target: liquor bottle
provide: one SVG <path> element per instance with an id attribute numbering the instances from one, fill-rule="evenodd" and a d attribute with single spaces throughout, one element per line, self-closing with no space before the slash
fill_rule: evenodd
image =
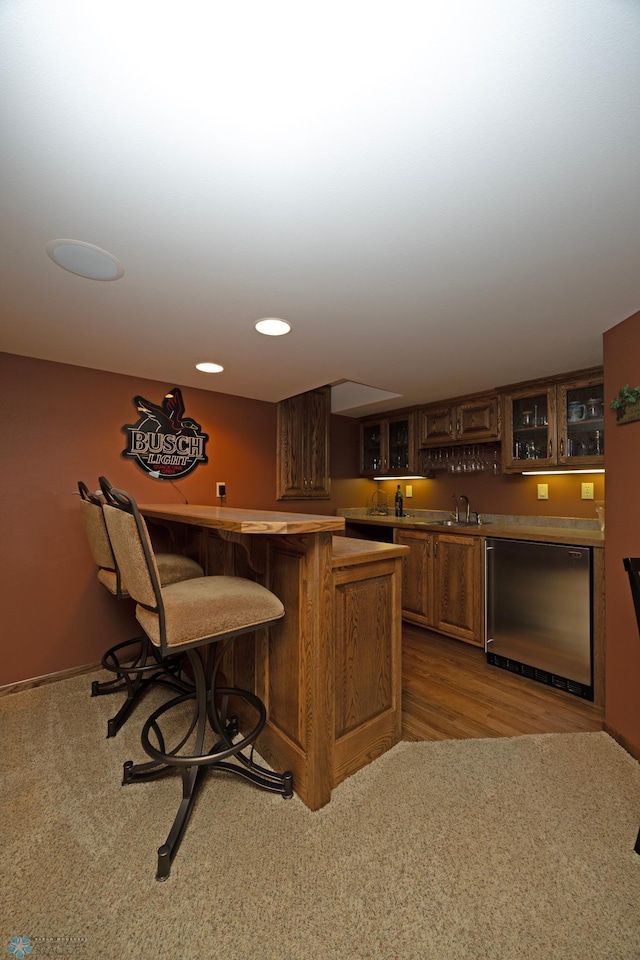
<path id="1" fill-rule="evenodd" d="M 397 489 L 395 495 L 395 517 L 403 517 L 403 499 L 400 484 L 398 484 Z"/>

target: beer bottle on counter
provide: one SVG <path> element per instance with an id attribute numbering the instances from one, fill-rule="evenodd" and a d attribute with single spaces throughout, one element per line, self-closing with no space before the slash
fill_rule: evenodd
<path id="1" fill-rule="evenodd" d="M 398 484 L 397 489 L 395 495 L 395 517 L 403 517 L 403 499 L 400 484 Z"/>

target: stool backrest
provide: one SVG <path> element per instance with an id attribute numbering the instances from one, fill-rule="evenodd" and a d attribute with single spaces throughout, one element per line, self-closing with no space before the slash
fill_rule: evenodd
<path id="1" fill-rule="evenodd" d="M 162 599 L 160 589 L 160 578 L 146 524 L 139 512 L 135 500 L 124 491 L 111 488 L 112 503 L 106 503 L 103 508 L 107 528 L 117 563 L 127 584 L 129 595 L 138 603 L 146 608 L 160 613 L 162 609 Z"/>
<path id="2" fill-rule="evenodd" d="M 99 577 L 104 585 L 113 593 L 117 595 L 126 595 L 119 575 L 119 571 L 110 541 L 103 513 L 102 500 L 97 494 L 91 493 L 83 482 L 79 480 L 78 487 L 81 499 L 80 507 L 82 520 L 91 554 L 99 570 L 106 573 L 107 577 Z"/>

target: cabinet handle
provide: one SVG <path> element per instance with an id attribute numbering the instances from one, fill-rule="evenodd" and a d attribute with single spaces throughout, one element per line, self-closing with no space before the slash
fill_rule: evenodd
<path id="1" fill-rule="evenodd" d="M 549 459 L 553 458 L 552 457 L 552 449 L 553 443 L 551 437 L 549 440 Z"/>
<path id="2" fill-rule="evenodd" d="M 457 437 L 461 436 L 462 430 L 461 426 L 461 422 L 459 419 L 456 424 Z"/>
<path id="3" fill-rule="evenodd" d="M 564 457 L 564 438 L 560 438 L 560 457 Z"/>
<path id="4" fill-rule="evenodd" d="M 438 548 L 439 542 L 436 538 L 434 546 L 434 556 L 437 557 L 438 553 Z"/>

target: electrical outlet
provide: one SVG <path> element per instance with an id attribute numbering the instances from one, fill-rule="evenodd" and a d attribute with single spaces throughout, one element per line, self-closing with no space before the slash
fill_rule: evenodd
<path id="1" fill-rule="evenodd" d="M 406 485 L 405 492 L 406 498 L 412 498 L 412 485 Z"/>
<path id="2" fill-rule="evenodd" d="M 586 500 L 594 500 L 594 482 L 583 482 L 581 485 L 581 499 Z"/>
<path id="3" fill-rule="evenodd" d="M 219 498 L 226 498 L 226 482 L 216 482 L 216 496 Z"/>
<path id="4" fill-rule="evenodd" d="M 537 496 L 539 500 L 548 500 L 548 483 L 537 483 Z"/>

